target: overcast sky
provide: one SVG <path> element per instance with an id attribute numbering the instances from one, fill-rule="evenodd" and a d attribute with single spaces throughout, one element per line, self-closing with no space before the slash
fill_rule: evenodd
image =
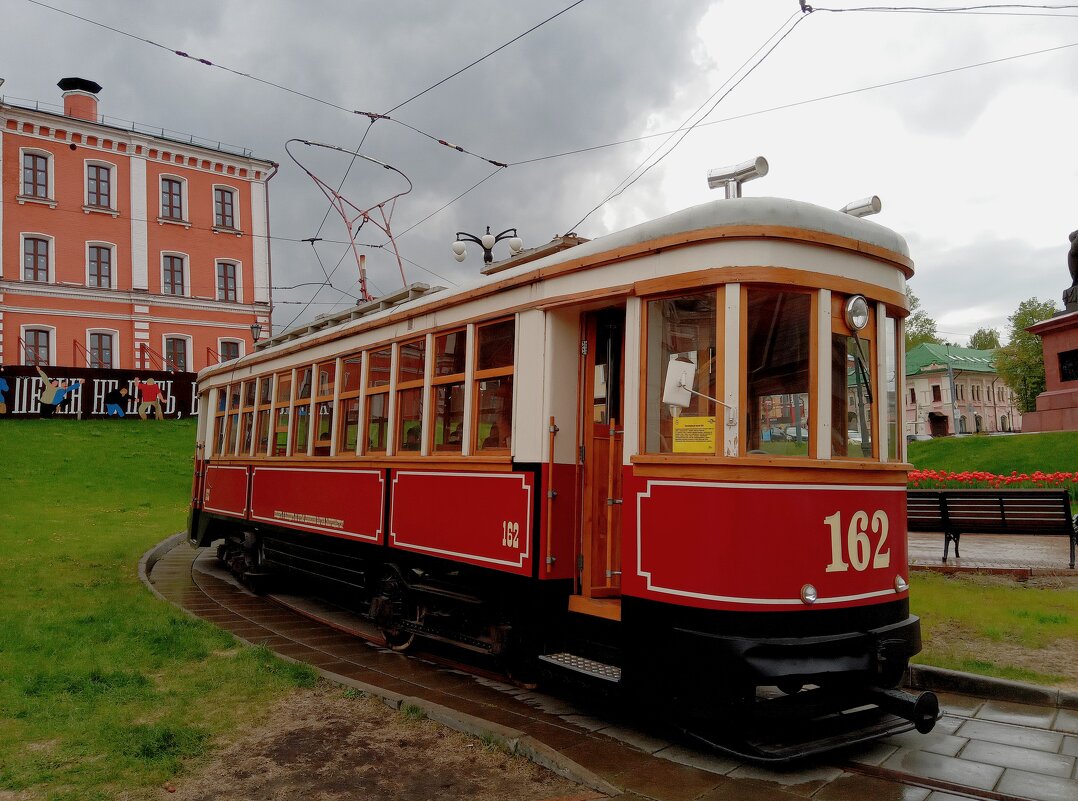
<path id="1" fill-rule="evenodd" d="M 341 223 L 312 181 L 288 158 L 284 142 L 296 138 L 331 144 L 392 165 L 407 175 L 415 188 L 398 202 L 392 220 L 409 281 L 454 286 L 472 282 L 482 263 L 477 247 L 458 265 L 448 248 L 456 232 L 516 227 L 528 247 L 573 230 L 590 238 L 717 197 L 706 185 L 707 170 L 764 155 L 771 174 L 745 186 L 745 195 L 789 197 L 835 208 L 867 195 L 880 195 L 884 211 L 873 219 L 906 237 L 917 269 L 910 285 L 944 337 L 961 344 L 979 327 L 1006 329 L 1006 318 L 1027 297 L 1057 301 L 1070 282 L 1066 266 L 1067 234 L 1078 227 L 1078 6 L 955 14 L 814 11 L 803 19 L 795 0 L 531 0 L 527 3 L 490 0 L 307 0 L 184 0 L 46 0 L 49 5 L 133 35 L 113 32 L 28 0 L 0 0 L 0 92 L 11 103 L 61 103 L 57 79 L 75 75 L 100 82 L 100 113 L 242 147 L 282 165 L 270 184 L 274 287 L 324 281 L 330 271 L 333 286 L 274 290 L 274 329 L 355 303 L 359 276 Z M 372 205 L 404 187 L 391 172 L 357 161 L 345 180 L 343 194 L 360 208 Z M 668 139 L 663 136 L 722 98 L 709 116 L 627 190 L 579 222 Z M 386 294 L 402 286 L 396 261 L 387 249 L 365 248 L 372 294 Z M 291 149 L 315 173 L 336 187 L 349 165 L 350 156 L 300 145 Z M 336 108 L 384 113 L 561 11 L 559 16 L 391 113 L 392 121 L 377 121 Z M 754 64 L 784 31 L 786 36 L 729 95 L 715 94 L 743 63 Z M 295 92 L 177 56 L 176 49 Z M 368 224 L 357 241 L 380 246 L 386 239 Z M 429 137 L 458 144 L 476 156 L 445 148 Z"/>

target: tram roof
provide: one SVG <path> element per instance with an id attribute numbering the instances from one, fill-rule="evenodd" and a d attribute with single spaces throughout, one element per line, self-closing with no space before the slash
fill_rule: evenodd
<path id="1" fill-rule="evenodd" d="M 877 247 L 908 260 L 909 252 L 904 238 L 892 230 L 874 222 L 802 201 L 769 196 L 716 200 L 690 207 L 544 256 L 515 264 L 513 259 L 507 260 L 504 267 L 480 275 L 453 290 L 416 283 L 384 297 L 335 313 L 319 317 L 307 324 L 290 330 L 258 343 L 258 353 L 264 353 L 267 349 L 358 320 L 371 321 L 408 308 L 418 311 L 435 295 L 440 302 L 483 286 L 501 282 L 568 261 L 575 260 L 696 231 L 734 227 L 802 230 L 843 237 Z"/>

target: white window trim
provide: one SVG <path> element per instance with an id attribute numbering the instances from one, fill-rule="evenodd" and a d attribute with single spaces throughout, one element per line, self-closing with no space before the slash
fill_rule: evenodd
<path id="1" fill-rule="evenodd" d="M 214 260 L 214 270 L 213 279 L 214 293 L 213 298 L 219 302 L 235 303 L 239 304 L 244 302 L 243 269 L 243 265 L 242 261 L 232 258 L 221 257 Z M 218 266 L 223 263 L 229 263 L 235 265 L 236 271 L 236 301 L 228 301 L 218 297 L 218 283 L 217 278 Z"/>
<path id="2" fill-rule="evenodd" d="M 238 187 L 227 184 L 217 183 L 212 185 L 210 196 L 213 224 L 213 228 L 215 232 L 237 233 L 242 232 L 240 208 L 240 192 Z M 233 217 L 234 227 L 229 227 L 221 226 L 217 224 L 216 212 L 216 189 L 228 189 L 232 194 Z"/>
<path id="3" fill-rule="evenodd" d="M 56 351 L 57 339 L 55 326 L 43 324 L 31 323 L 20 325 L 20 337 L 21 341 L 20 345 L 19 362 L 20 366 L 24 365 L 27 354 L 25 344 L 27 339 L 26 332 L 29 330 L 47 330 L 49 339 L 48 356 L 49 356 L 47 366 L 56 366 Z"/>
<path id="4" fill-rule="evenodd" d="M 164 361 L 169 358 L 166 344 L 168 339 L 182 339 L 185 343 L 185 372 L 193 372 L 192 367 L 194 366 L 193 357 L 193 340 L 191 335 L 184 334 L 178 332 L 174 333 L 165 333 L 161 335 L 160 352 Z M 167 360 L 162 369 L 170 369 Z"/>
<path id="5" fill-rule="evenodd" d="M 246 355 L 245 350 L 245 340 L 241 338 L 231 337 L 219 337 L 217 340 L 217 353 L 220 359 L 221 358 L 222 350 L 222 344 L 226 342 L 233 342 L 239 345 L 238 358 L 241 358 Z"/>
<path id="6" fill-rule="evenodd" d="M 55 266 L 56 256 L 56 244 L 54 236 L 37 232 L 21 232 L 19 247 L 19 280 L 25 281 L 25 242 L 27 238 L 43 239 L 48 242 L 47 279 L 45 283 L 56 284 L 56 270 Z M 41 283 L 35 281 L 31 283 Z"/>
<path id="7" fill-rule="evenodd" d="M 161 294 L 167 297 L 175 297 L 180 295 L 166 293 L 164 289 L 165 284 L 164 277 L 164 261 L 166 256 L 180 257 L 183 261 L 183 289 L 182 296 L 187 297 L 191 297 L 191 276 L 190 257 L 185 253 L 177 251 L 162 251 L 160 255 L 159 274 L 159 290 Z"/>
<path id="8" fill-rule="evenodd" d="M 159 224 L 169 223 L 182 224 L 189 228 L 191 225 L 189 211 L 189 184 L 187 178 L 177 174 L 167 173 L 161 173 L 158 177 L 158 186 L 157 197 L 158 215 L 157 220 Z M 162 201 L 163 183 L 166 179 L 179 181 L 181 185 L 181 206 L 182 220 L 163 216 L 163 206 Z"/>
<path id="9" fill-rule="evenodd" d="M 88 210 L 102 210 L 106 207 L 90 205 L 88 187 L 90 166 L 106 167 L 110 170 L 108 207 L 108 211 L 118 211 L 116 196 L 117 192 L 117 181 L 118 169 L 115 163 L 99 159 L 84 159 L 84 168 L 83 184 L 84 196 L 84 207 Z"/>
<path id="10" fill-rule="evenodd" d="M 114 243 L 102 241 L 90 240 L 85 243 L 85 286 L 96 289 L 102 288 L 117 289 L 117 247 Z M 109 283 L 107 287 L 102 287 L 90 284 L 90 249 L 93 247 L 102 247 L 110 250 L 110 264 Z"/>
<path id="11" fill-rule="evenodd" d="M 20 147 L 18 166 L 18 198 L 20 203 L 26 201 L 49 204 L 53 209 L 57 204 L 55 196 L 55 156 L 51 151 L 40 148 L 30 147 Z M 22 194 L 24 187 L 23 180 L 24 156 L 29 154 L 44 156 L 47 161 L 47 176 L 46 197 L 42 198 Z"/>
<path id="12" fill-rule="evenodd" d="M 85 348 L 89 359 L 92 354 L 91 343 L 91 335 L 96 334 L 109 334 L 112 338 L 112 363 L 108 369 L 119 369 L 120 341 L 120 333 L 118 329 L 100 328 L 87 328 L 85 334 Z M 99 365 L 91 363 L 91 367 L 97 368 Z"/>

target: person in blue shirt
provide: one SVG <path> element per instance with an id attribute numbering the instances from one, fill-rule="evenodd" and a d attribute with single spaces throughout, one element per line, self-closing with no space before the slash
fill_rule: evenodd
<path id="1" fill-rule="evenodd" d="M 6 401 L 6 397 L 5 393 L 9 390 L 9 386 L 5 378 L 0 373 L 0 415 L 6 415 L 7 411 Z M 2 371 L 2 366 L 0 366 L 0 371 Z"/>

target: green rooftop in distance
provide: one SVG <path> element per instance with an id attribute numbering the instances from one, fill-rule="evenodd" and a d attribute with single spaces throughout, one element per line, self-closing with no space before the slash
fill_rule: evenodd
<path id="1" fill-rule="evenodd" d="M 995 362 L 995 350 L 980 350 L 949 345 L 923 343 L 906 352 L 906 376 L 926 373 L 945 372 L 950 364 L 951 369 L 971 372 L 996 373 Z"/>

